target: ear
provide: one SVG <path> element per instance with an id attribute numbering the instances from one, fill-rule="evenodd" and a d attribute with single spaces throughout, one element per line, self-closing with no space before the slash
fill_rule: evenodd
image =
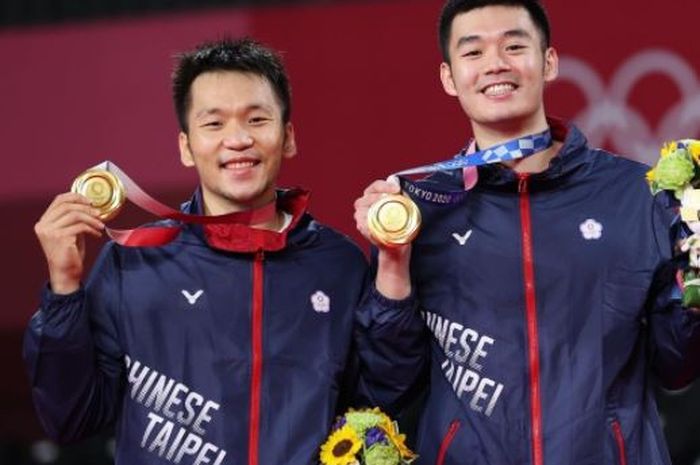
<path id="1" fill-rule="evenodd" d="M 283 151 L 283 157 L 288 159 L 293 158 L 297 153 L 297 147 L 293 125 L 290 121 L 285 124 L 285 133 Z"/>
<path id="2" fill-rule="evenodd" d="M 457 91 L 454 82 L 450 65 L 446 62 L 442 62 L 440 66 L 440 77 L 444 91 L 451 96 L 457 96 Z"/>
<path id="3" fill-rule="evenodd" d="M 556 51 L 553 47 L 549 47 L 545 52 L 544 61 L 544 78 L 545 82 L 549 82 L 553 81 L 557 78 L 558 74 L 558 68 L 559 62 L 558 55 Z"/>
<path id="4" fill-rule="evenodd" d="M 191 152 L 189 143 L 188 136 L 185 132 L 179 132 L 178 142 L 179 146 L 181 163 L 186 167 L 191 167 L 195 166 L 194 158 Z"/>

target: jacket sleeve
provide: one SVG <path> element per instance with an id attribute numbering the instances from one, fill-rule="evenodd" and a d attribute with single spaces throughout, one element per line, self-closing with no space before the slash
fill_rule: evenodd
<path id="1" fill-rule="evenodd" d="M 355 334 L 359 358 L 360 376 L 359 390 L 369 404 L 379 406 L 393 415 L 399 415 L 401 410 L 412 402 L 425 385 L 429 351 L 427 330 L 418 310 L 418 304 L 415 293 L 403 300 L 394 300 L 383 297 L 371 282 L 368 286 L 356 317 Z"/>
<path id="2" fill-rule="evenodd" d="M 123 387 L 124 377 L 123 352 L 120 346 L 113 312 L 118 306 L 118 292 L 119 286 L 115 251 L 107 245 L 95 265 L 85 287 L 70 295 L 55 295 L 47 287 L 43 290 L 40 307 L 31 319 L 24 338 L 23 354 L 31 385 L 33 400 L 41 423 L 50 438 L 63 443 L 77 440 L 96 432 L 113 422 L 119 407 L 120 391 Z"/>
<path id="3" fill-rule="evenodd" d="M 678 271 L 687 265 L 686 258 L 674 253 L 674 245 L 687 234 L 675 211 L 674 202 L 664 195 L 659 193 L 654 200 L 653 225 L 660 258 L 660 266 L 657 268 L 651 290 L 647 317 L 648 329 L 650 337 L 650 358 L 652 367 L 662 386 L 668 389 L 679 389 L 688 385 L 700 373 L 700 310 L 682 307 L 682 294 L 676 278 Z"/>

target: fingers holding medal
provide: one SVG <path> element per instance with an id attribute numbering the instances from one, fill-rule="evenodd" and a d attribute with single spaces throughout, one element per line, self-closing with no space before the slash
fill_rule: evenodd
<path id="1" fill-rule="evenodd" d="M 110 172 L 100 169 L 91 169 L 78 176 L 72 184 L 71 192 L 58 195 L 46 209 L 35 225 L 34 230 L 45 255 L 49 270 L 50 285 L 53 292 L 61 294 L 68 294 L 79 288 L 83 273 L 85 252 L 85 234 L 100 238 L 105 227 L 103 222 L 114 217 L 125 202 L 126 194 L 121 181 Z"/>

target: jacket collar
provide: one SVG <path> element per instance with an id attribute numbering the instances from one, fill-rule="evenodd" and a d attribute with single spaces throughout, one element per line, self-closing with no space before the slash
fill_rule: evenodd
<path id="1" fill-rule="evenodd" d="M 308 227 L 312 221 L 307 209 L 310 192 L 299 188 L 278 190 L 277 194 L 277 208 L 293 216 L 290 224 L 281 232 L 252 228 L 247 225 L 237 223 L 217 224 L 191 225 L 193 231 L 212 248 L 225 251 L 242 253 L 269 252 L 279 251 L 291 245 L 299 245 L 312 239 L 316 232 L 315 228 Z M 203 214 L 201 189 L 197 189 L 190 201 L 183 204 L 181 208 L 184 212 L 194 214 Z"/>

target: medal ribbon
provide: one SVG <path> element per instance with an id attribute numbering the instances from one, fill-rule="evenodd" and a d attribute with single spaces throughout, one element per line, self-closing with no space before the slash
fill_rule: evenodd
<path id="1" fill-rule="evenodd" d="M 401 171 L 392 175 L 398 177 L 401 188 L 412 197 L 422 201 L 442 205 L 448 205 L 461 202 L 469 190 L 475 185 L 477 178 L 476 167 L 484 165 L 505 162 L 524 158 L 545 150 L 552 146 L 553 139 L 549 128 L 543 132 L 518 138 L 483 150 L 476 150 L 476 145 L 473 140 L 469 145 L 453 158 L 448 160 Z M 405 177 L 409 175 L 423 174 L 462 169 L 466 189 L 458 191 L 419 187 L 412 181 Z"/>
<path id="2" fill-rule="evenodd" d="M 97 165 L 89 170 L 104 170 L 113 174 L 121 181 L 125 188 L 127 198 L 133 203 L 142 209 L 160 218 L 175 220 L 182 223 L 207 224 L 233 224 L 248 225 L 259 224 L 270 220 L 276 215 L 276 202 L 274 201 L 258 209 L 213 216 L 187 214 L 159 202 L 144 191 L 115 164 L 108 160 Z M 124 246 L 138 247 L 143 246 L 160 246 L 168 243 L 175 239 L 182 229 L 183 224 L 170 226 L 150 226 L 124 230 L 105 228 L 108 236 L 117 243 Z"/>

